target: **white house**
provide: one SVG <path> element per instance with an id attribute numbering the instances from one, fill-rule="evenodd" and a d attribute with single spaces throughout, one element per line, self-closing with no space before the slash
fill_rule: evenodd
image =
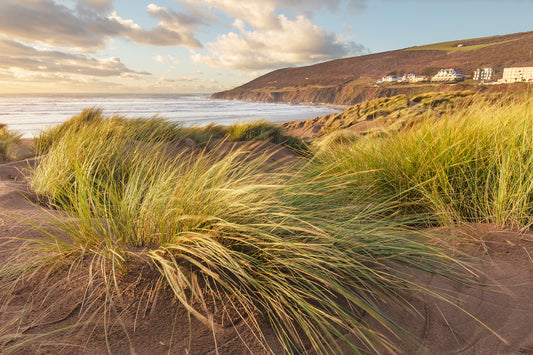
<path id="1" fill-rule="evenodd" d="M 473 75 L 473 80 L 486 81 L 493 81 L 495 77 L 496 71 L 496 69 L 492 68 L 480 68 L 475 71 Z"/>
<path id="2" fill-rule="evenodd" d="M 403 80 L 401 79 L 403 78 L 392 75 L 387 75 L 382 78 L 382 82 L 397 82 Z"/>
<path id="3" fill-rule="evenodd" d="M 419 76 L 414 73 L 408 73 L 403 76 L 401 81 L 404 82 L 414 83 L 428 81 L 429 79 L 426 75 Z"/>
<path id="4" fill-rule="evenodd" d="M 515 67 L 511 68 L 504 68 L 503 73 L 503 77 L 500 81 L 506 83 L 527 82 L 533 82 L 533 67 Z"/>
<path id="5" fill-rule="evenodd" d="M 465 76 L 462 74 L 460 70 L 454 69 L 441 69 L 436 75 L 432 77 L 431 81 L 436 82 L 452 82 L 464 80 Z"/>

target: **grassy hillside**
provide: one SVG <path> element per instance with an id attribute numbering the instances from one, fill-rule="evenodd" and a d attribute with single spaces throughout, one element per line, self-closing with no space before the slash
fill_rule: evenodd
<path id="1" fill-rule="evenodd" d="M 529 66 L 533 65 L 533 32 L 522 33 L 467 40 L 461 40 L 385 52 L 356 57 L 340 59 L 309 66 L 276 70 L 234 89 L 214 94 L 214 98 L 243 100 L 248 101 L 305 103 L 329 103 L 349 105 L 376 98 L 392 96 L 403 93 L 408 94 L 432 91 L 459 90 L 451 85 L 428 85 L 381 87 L 373 87 L 368 84 L 393 71 L 419 73 L 426 68 L 456 68 L 462 70 L 464 74 L 471 75 L 477 68 L 488 67 Z M 481 89 L 474 83 L 462 83 L 460 89 Z M 507 86 L 499 86 L 488 90 L 508 90 Z"/>
<path id="2" fill-rule="evenodd" d="M 290 133 L 307 138 L 314 138 L 321 137 L 333 132 L 341 131 L 341 134 L 356 135 L 371 135 L 388 134 L 430 119 L 445 117 L 454 111 L 472 104 L 481 105 L 482 102 L 488 104 L 501 100 L 506 96 L 500 93 L 484 94 L 477 93 L 473 91 L 464 90 L 462 91 L 421 93 L 413 96 L 401 95 L 376 99 L 357 104 L 340 113 L 325 115 L 306 120 L 286 122 L 281 125 Z M 519 94 L 519 98 L 528 94 Z"/>

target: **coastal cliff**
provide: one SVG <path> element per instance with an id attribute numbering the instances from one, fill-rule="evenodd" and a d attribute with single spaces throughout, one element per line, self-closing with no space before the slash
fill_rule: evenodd
<path id="1" fill-rule="evenodd" d="M 477 82 L 470 80 L 456 84 L 409 84 L 375 85 L 371 84 L 390 72 L 401 73 L 423 73 L 442 68 L 457 68 L 470 77 L 476 69 L 486 67 L 501 68 L 515 66 L 533 66 L 533 31 L 508 35 L 441 43 L 336 60 L 304 67 L 282 69 L 271 72 L 234 89 L 213 94 L 211 98 L 261 102 L 272 102 L 302 104 L 323 104 L 352 105 L 377 98 L 401 95 L 414 95 L 427 92 L 467 90 L 482 91 L 507 91 L 509 86 L 479 86 Z"/>

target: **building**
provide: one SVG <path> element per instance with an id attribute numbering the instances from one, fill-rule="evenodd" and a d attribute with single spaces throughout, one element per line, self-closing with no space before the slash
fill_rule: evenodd
<path id="1" fill-rule="evenodd" d="M 382 78 L 382 82 L 389 82 L 389 83 L 401 81 L 402 79 L 403 78 L 392 75 L 387 75 Z"/>
<path id="2" fill-rule="evenodd" d="M 402 82 L 406 82 L 413 83 L 429 81 L 429 78 L 426 76 L 425 75 L 419 76 L 413 73 L 408 73 L 403 76 L 401 80 Z"/>
<path id="3" fill-rule="evenodd" d="M 488 82 L 494 81 L 496 72 L 496 68 L 480 68 L 475 71 L 473 75 L 473 80 L 484 81 L 490 81 Z"/>
<path id="4" fill-rule="evenodd" d="M 432 77 L 431 81 L 436 82 L 452 82 L 464 80 L 465 76 L 462 74 L 460 70 L 452 69 L 441 69 L 436 75 Z"/>
<path id="5" fill-rule="evenodd" d="M 507 83 L 526 82 L 533 82 L 533 67 L 514 67 L 512 68 L 504 68 L 503 73 L 503 77 L 501 82 Z"/>

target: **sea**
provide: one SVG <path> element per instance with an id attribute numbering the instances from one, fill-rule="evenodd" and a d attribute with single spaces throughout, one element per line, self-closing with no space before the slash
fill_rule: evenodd
<path id="1" fill-rule="evenodd" d="M 337 112 L 333 109 L 324 107 L 282 104 L 244 102 L 238 101 L 210 99 L 208 95 L 189 94 L 80 94 L 14 95 L 0 95 L 0 123 L 7 124 L 9 129 L 20 134 L 25 138 L 37 137 L 41 131 L 51 126 L 60 124 L 87 108 L 101 108 L 105 115 L 120 115 L 131 118 L 150 118 L 156 116 L 172 121 L 179 121 L 185 126 L 202 126 L 212 123 L 223 125 L 228 125 L 237 122 L 265 120 L 277 123 L 295 120 L 302 120 Z"/>

